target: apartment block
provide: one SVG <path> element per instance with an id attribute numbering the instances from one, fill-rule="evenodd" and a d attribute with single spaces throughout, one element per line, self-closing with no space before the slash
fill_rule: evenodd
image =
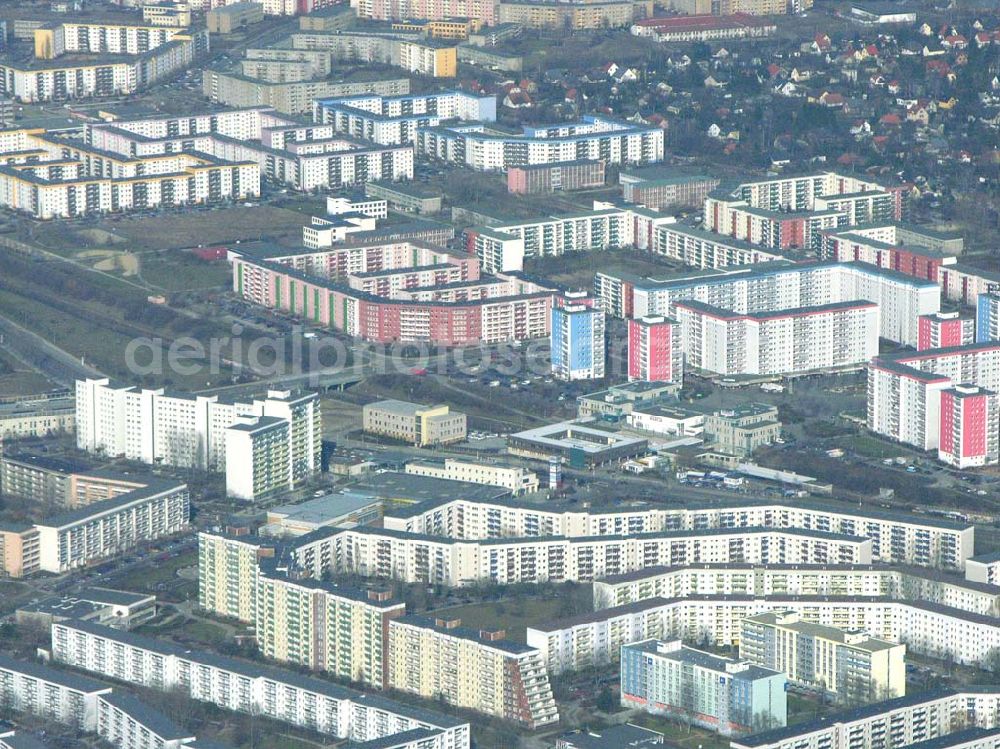
<path id="1" fill-rule="evenodd" d="M 636 21 L 630 28 L 630 33 L 635 36 L 651 38 L 660 43 L 675 42 L 702 42 L 747 39 L 768 37 L 777 31 L 777 26 L 772 21 L 755 18 L 746 14 L 734 14 L 722 16 L 710 14 L 663 18 L 652 18 Z"/>
<path id="2" fill-rule="evenodd" d="M 668 531 L 624 536 L 578 537 L 496 537 L 480 540 L 459 540 L 370 527 L 343 529 L 326 528 L 300 540 L 293 552 L 298 565 L 316 579 L 328 572 L 420 583 L 459 586 L 488 582 L 499 585 L 526 583 L 587 581 L 638 570 L 648 566 L 706 562 L 848 564 L 871 562 L 871 540 L 817 531 L 782 530 L 749 527 L 736 530 Z"/>
<path id="3" fill-rule="evenodd" d="M 996 392 L 972 385 L 957 385 L 940 392 L 940 433 L 938 449 L 938 459 L 957 468 L 962 469 L 1000 463 L 1000 403 Z"/>
<path id="4" fill-rule="evenodd" d="M 262 559 L 275 556 L 274 545 L 266 542 L 256 536 L 236 536 L 227 534 L 200 532 L 198 538 L 199 607 L 213 615 L 246 623 L 254 623 L 257 618 L 259 564 Z"/>
<path id="5" fill-rule="evenodd" d="M 456 74 L 457 54 L 455 44 L 439 40 L 417 37 L 404 33 L 376 33 L 365 31 L 338 31 L 332 34 L 327 33 L 301 32 L 292 34 L 290 38 L 292 49 L 317 50 L 328 51 L 333 60 L 361 63 L 381 63 L 401 68 L 407 72 L 437 78 L 454 78 Z"/>
<path id="6" fill-rule="evenodd" d="M 1000 293 L 982 293 L 976 298 L 975 337 L 975 342 L 984 342 L 994 340 L 1000 340 Z"/>
<path id="7" fill-rule="evenodd" d="M 1000 553 L 988 553 L 982 555 L 978 555 L 967 560 L 966 569 L 966 581 L 995 586 L 1000 585 Z"/>
<path id="8" fill-rule="evenodd" d="M 459 620 L 445 620 L 416 616 L 406 616 L 389 622 L 389 652 L 388 683 L 391 687 L 430 698 L 442 699 L 447 703 L 515 722 L 531 730 L 559 721 L 559 717 L 545 668 L 536 649 L 504 639 L 503 631 L 477 631 L 462 627 Z"/>
<path id="9" fill-rule="evenodd" d="M 122 749 L 182 749 L 192 746 L 196 739 L 192 732 L 185 730 L 161 713 L 152 709 L 127 692 L 109 690 L 98 697 L 98 711 L 96 733 L 111 744 Z"/>
<path id="10" fill-rule="evenodd" d="M 464 440 L 466 435 L 466 415 L 458 412 L 452 413 L 447 405 L 429 406 L 394 400 L 385 400 L 364 405 L 362 415 L 364 432 L 385 436 L 418 446 L 445 444 Z"/>
<path id="11" fill-rule="evenodd" d="M 638 317 L 650 315 L 675 316 L 675 305 L 682 301 L 695 301 L 740 314 L 763 313 L 849 302 L 870 302 L 878 305 L 879 337 L 916 347 L 918 339 L 918 317 L 940 311 L 941 293 L 936 284 L 859 262 L 844 263 L 828 262 L 794 264 L 777 260 L 753 267 L 736 267 L 686 272 L 663 280 L 599 273 L 595 277 L 595 290 L 609 314 L 622 317 Z"/>
<path id="12" fill-rule="evenodd" d="M 962 247 L 961 239 L 957 239 L 957 247 L 936 233 L 917 227 L 891 222 L 858 225 L 824 232 L 821 253 L 823 257 L 843 262 L 852 261 L 861 261 L 923 279 L 938 282 L 941 269 L 955 264 Z"/>
<path id="13" fill-rule="evenodd" d="M 976 342 L 975 318 L 963 315 L 957 312 L 939 312 L 932 314 L 920 316 L 918 320 L 918 339 L 916 347 L 918 351 L 964 345 Z"/>
<path id="14" fill-rule="evenodd" d="M 644 205 L 651 210 L 660 211 L 671 208 L 700 208 L 709 194 L 719 186 L 720 182 L 718 178 L 696 175 L 692 176 L 681 174 L 667 168 L 652 167 L 644 169 L 621 171 L 618 182 L 622 186 L 623 198 L 627 202 Z"/>
<path id="15" fill-rule="evenodd" d="M 1000 289 L 1000 273 L 982 269 L 962 263 L 956 263 L 940 269 L 938 281 L 943 298 L 950 302 L 956 302 L 965 306 L 976 307 L 979 295 L 995 293 Z"/>
<path id="16" fill-rule="evenodd" d="M 581 159 L 602 160 L 607 164 L 647 164 L 663 161 L 664 132 L 660 128 L 634 125 L 602 116 L 586 115 L 579 122 L 527 127 L 517 136 L 480 124 L 418 128 L 416 147 L 419 154 L 481 171 L 506 171 L 512 167 L 563 162 Z"/>
<path id="17" fill-rule="evenodd" d="M 835 595 L 831 596 L 803 595 L 694 594 L 681 598 L 651 598 L 529 628 L 526 641 L 541 651 L 552 674 L 569 669 L 585 669 L 613 662 L 618 658 L 618 648 L 636 636 L 674 638 L 707 643 L 719 647 L 740 646 L 745 618 L 773 612 L 796 611 L 804 622 L 841 629 L 867 631 L 873 638 L 894 643 L 905 643 L 908 652 L 935 658 L 945 657 L 964 664 L 979 664 L 1000 641 L 1000 619 L 925 601 L 865 596 Z"/>
<path id="18" fill-rule="evenodd" d="M 606 361 L 605 316 L 603 309 L 592 306 L 593 300 L 588 298 L 565 298 L 552 308 L 550 355 L 552 375 L 561 380 L 604 379 Z"/>
<path id="19" fill-rule="evenodd" d="M 33 662 L 16 660 L 6 655 L 0 655 L 0 694 L 5 705 L 16 711 L 28 713 L 71 726 L 83 731 L 95 732 L 98 724 L 98 698 L 112 691 L 110 687 L 88 678 Z"/>
<path id="20" fill-rule="evenodd" d="M 918 747 L 922 749 L 964 747 L 972 736 L 968 731 L 981 731 L 984 726 L 994 730 L 997 725 L 996 713 L 998 696 L 995 688 L 988 687 L 977 690 L 957 691 L 949 689 L 938 689 L 834 713 L 829 716 L 782 729 L 760 733 L 732 740 L 732 749 L 818 749 L 835 746 L 858 746 L 886 749 L 890 747 Z M 964 728 L 971 723 L 973 728 Z"/>
<path id="21" fill-rule="evenodd" d="M 362 590 L 306 579 L 292 578 L 265 561 L 257 581 L 256 623 L 255 632 L 261 654 L 272 660 L 326 672 L 334 676 L 382 689 L 388 686 L 390 634 L 389 622 L 405 614 L 405 603 L 391 597 L 388 591 Z"/>
<path id="22" fill-rule="evenodd" d="M 602 187 L 605 181 L 605 169 L 604 162 L 599 160 L 576 160 L 565 162 L 513 167 L 507 171 L 507 187 L 509 192 L 516 194 L 532 194 L 579 190 Z"/>
<path id="23" fill-rule="evenodd" d="M 469 724 L 430 710 L 414 707 L 287 670 L 183 648 L 164 641 L 85 622 L 71 621 L 52 624 L 52 658 L 58 663 L 145 688 L 166 691 L 176 690 L 192 699 L 226 710 L 250 714 L 335 737 L 360 742 L 399 737 L 422 728 L 420 749 L 468 749 L 470 745 Z M 404 749 L 415 749 L 411 742 Z"/>
<path id="24" fill-rule="evenodd" d="M 639 708 L 651 713 L 668 715 L 728 735 L 748 732 L 761 727 L 773 728 L 785 725 L 787 718 L 786 679 L 784 674 L 746 661 L 723 658 L 683 645 L 680 640 L 647 640 L 621 647 L 621 702 L 623 706 Z"/>
<path id="25" fill-rule="evenodd" d="M 959 385 L 973 386 L 992 392 L 1000 392 L 1000 342 L 985 342 L 916 352 L 878 356 L 868 365 L 867 424 L 872 431 L 923 450 L 935 450 L 941 447 L 943 392 Z"/>
<path id="26" fill-rule="evenodd" d="M 64 460 L 40 455 L 26 454 L 24 455 L 0 455 L 0 487 L 6 496 L 52 505 L 69 505 L 71 500 L 70 485 L 70 477 L 73 473 L 85 469 L 84 465 L 78 461 Z"/>
<path id="27" fill-rule="evenodd" d="M 906 686 L 905 663 L 906 646 L 870 637 L 867 632 L 840 628 L 805 622 L 796 611 L 780 611 L 760 614 L 743 619 L 740 640 L 740 657 L 753 664 L 785 673 L 790 681 L 820 691 L 834 694 L 836 698 L 850 704 L 876 702 L 904 695 Z"/>
<path id="28" fill-rule="evenodd" d="M 878 597 L 896 600 L 917 600 L 983 616 L 1000 617 L 1000 589 L 989 576 L 973 573 L 972 563 L 981 557 L 967 559 L 966 580 L 934 570 L 909 566 L 901 567 L 858 565 L 819 566 L 815 565 L 760 565 L 736 564 L 727 566 L 714 564 L 647 569 L 630 574 L 597 580 L 593 584 L 595 609 L 622 606 L 655 597 L 674 598 L 705 594 L 765 596 L 769 595 Z"/>
<path id="29" fill-rule="evenodd" d="M 28 437 L 41 437 L 73 431 L 75 425 L 75 401 L 71 394 L 63 392 L 51 395 L 19 397 L 0 405 L 0 439 L 12 439 Z"/>
<path id="30" fill-rule="evenodd" d="M 493 25 L 497 23 L 497 3 L 493 0 L 412 0 L 404 5 L 386 0 L 362 0 L 356 7 L 357 17 L 383 21 L 408 20 L 444 20 L 450 18 L 466 18 L 480 21 L 486 25 Z"/>
<path id="31" fill-rule="evenodd" d="M 525 468 L 448 458 L 440 462 L 422 461 L 409 461 L 404 468 L 406 474 L 498 486 L 508 489 L 513 496 L 538 491 L 539 481 L 537 474 Z"/>
<path id="32" fill-rule="evenodd" d="M 940 518 L 802 500 L 793 503 L 735 502 L 706 505 L 691 503 L 682 508 L 619 507 L 597 511 L 564 504 L 540 505 L 509 500 L 497 502 L 444 498 L 407 509 L 387 512 L 383 522 L 385 529 L 409 533 L 442 536 L 458 540 L 529 537 L 577 537 L 646 534 L 665 532 L 718 530 L 735 533 L 743 529 L 764 527 L 858 536 L 871 539 L 873 558 L 878 562 L 962 570 L 965 560 L 973 555 L 975 543 L 974 525 Z M 773 421 L 773 406 L 750 409 L 751 421 Z M 740 411 L 732 410 L 733 417 L 739 417 Z"/>
<path id="33" fill-rule="evenodd" d="M 169 153 L 138 154 L 130 151 L 116 154 L 96 150 L 87 144 L 37 128 L 6 130 L 0 136 L 0 155 L 6 154 L 4 166 L 0 167 L 0 205 L 44 219 L 79 216 L 97 212 L 124 212 L 163 205 L 178 206 L 252 197 L 260 194 L 260 174 L 258 165 L 239 156 L 217 157 L 202 150 L 189 148 Z"/>
<path id="34" fill-rule="evenodd" d="M 489 122 L 496 121 L 496 97 L 474 95 L 455 90 L 437 93 L 405 95 L 395 97 L 365 96 L 319 99 L 314 103 L 313 118 L 316 123 L 332 124 L 337 132 L 381 144 L 410 144 L 415 142 L 418 127 L 441 125 L 443 121 L 456 119 Z"/>
<path id="35" fill-rule="evenodd" d="M 262 397 L 243 402 L 166 391 L 143 389 L 102 378 L 77 381 L 77 445 L 82 450 L 111 457 L 121 456 L 149 464 L 162 464 L 202 470 L 226 472 L 229 459 L 233 460 L 233 491 L 248 499 L 284 487 L 300 485 L 320 470 L 320 404 L 317 395 L 272 390 Z"/>
<path id="36" fill-rule="evenodd" d="M 100 559 L 118 556 L 142 543 L 174 534 L 186 528 L 190 517 L 190 493 L 186 484 L 150 477 L 133 477 L 134 487 L 131 491 L 38 521 L 33 527 L 37 533 L 38 569 L 54 573 L 62 573 Z M 34 556 L 32 543 L 22 534 L 21 548 L 22 558 L 14 567 L 21 567 L 23 575 L 32 572 L 28 559 Z"/>
<path id="37" fill-rule="evenodd" d="M 860 368 L 879 352 L 879 306 L 872 302 L 855 301 L 766 312 L 741 313 L 692 300 L 678 301 L 674 307 L 680 331 L 680 344 L 687 365 L 695 369 L 722 375 L 773 375 L 822 370 Z"/>
<path id="38" fill-rule="evenodd" d="M 589 0 L 585 2 L 563 4 L 540 2 L 536 0 L 503 0 L 499 5 L 499 23 L 518 24 L 525 28 L 538 29 L 557 29 L 590 30 L 627 27 L 635 19 L 653 15 L 653 3 L 648 0 Z"/>
<path id="39" fill-rule="evenodd" d="M 314 99 L 366 94 L 393 95 L 409 93 L 409 78 L 399 78 L 371 81 L 342 82 L 316 78 L 297 81 L 266 81 L 229 71 L 207 68 L 202 72 L 202 91 L 204 96 L 215 103 L 238 108 L 257 107 L 268 107 L 285 114 L 302 115 L 312 112 Z M 324 59 L 329 59 L 329 53 L 317 53 Z M 262 67 L 263 60 L 254 60 L 258 68 Z M 308 51 L 288 50 L 308 55 Z M 267 71 L 279 72 L 268 67 Z"/>
<path id="40" fill-rule="evenodd" d="M 254 165 L 263 178 L 299 190 L 340 187 L 376 180 L 412 179 L 413 148 L 372 145 L 337 135 L 331 126 L 310 124 L 280 116 L 275 110 L 263 106 L 221 112 L 211 112 L 190 117 L 163 116 L 130 120 L 116 120 L 111 123 L 88 123 L 84 130 L 86 147 L 99 150 L 100 163 L 138 154 L 161 157 L 179 152 L 202 152 L 214 159 L 233 160 Z"/>
<path id="41" fill-rule="evenodd" d="M 662 316 L 652 316 L 640 318 L 629 319 L 627 329 L 628 353 L 628 377 L 629 381 L 676 382 L 683 382 L 684 355 L 681 346 L 678 323 Z"/>
<path id="42" fill-rule="evenodd" d="M 678 223 L 662 223 L 656 227 L 651 248 L 652 252 L 700 269 L 710 269 L 796 259 L 798 253 L 775 249 Z"/>

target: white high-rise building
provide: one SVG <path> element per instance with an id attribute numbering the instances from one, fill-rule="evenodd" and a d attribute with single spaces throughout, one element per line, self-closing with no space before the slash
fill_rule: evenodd
<path id="1" fill-rule="evenodd" d="M 287 422 L 287 460 L 292 484 L 297 485 L 319 470 L 321 445 L 319 400 L 315 394 L 273 390 L 264 397 L 245 402 L 223 400 L 216 396 L 169 393 L 162 389 L 143 389 L 114 382 L 105 378 L 78 381 L 76 387 L 77 445 L 82 450 L 111 457 L 119 456 L 153 465 L 159 464 L 212 471 L 225 472 L 230 455 L 237 465 L 251 473 L 255 470 L 254 453 L 243 440 L 229 438 L 229 431 L 235 427 L 243 433 L 247 423 L 264 417 Z"/>

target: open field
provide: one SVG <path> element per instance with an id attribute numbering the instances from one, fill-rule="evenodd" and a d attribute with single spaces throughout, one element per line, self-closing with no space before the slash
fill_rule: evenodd
<path id="1" fill-rule="evenodd" d="M 42 375 L 28 368 L 7 352 L 0 348 L 0 397 L 9 396 L 29 395 L 44 392 L 54 388 L 55 384 Z"/>
<path id="2" fill-rule="evenodd" d="M 84 249 L 113 249 L 135 251 L 154 250 L 234 243 L 236 240 L 299 243 L 305 213 L 284 207 L 229 205 L 210 210 L 188 210 L 182 214 L 174 212 L 151 215 L 129 215 L 113 216 L 101 222 L 101 231 L 86 226 L 68 227 L 63 223 L 40 224 L 35 231 L 34 238 L 40 244 L 55 251 L 62 247 L 74 252 Z"/>

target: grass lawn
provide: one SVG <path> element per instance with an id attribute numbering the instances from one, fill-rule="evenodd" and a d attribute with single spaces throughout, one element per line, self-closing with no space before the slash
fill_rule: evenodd
<path id="1" fill-rule="evenodd" d="M 525 599 L 471 604 L 434 611 L 431 615 L 454 618 L 461 618 L 463 626 L 475 629 L 505 628 L 507 639 L 524 643 L 526 635 L 526 627 L 538 624 L 543 624 L 564 616 L 564 599 Z"/>
<path id="2" fill-rule="evenodd" d="M 649 715 L 639 715 L 628 721 L 637 725 L 659 731 L 663 733 L 666 741 L 688 749 L 728 749 L 730 744 L 728 739 L 717 734 L 693 727 L 681 726 L 657 716 Z"/>
<path id="3" fill-rule="evenodd" d="M 132 571 L 121 577 L 114 579 L 115 585 L 130 590 L 140 590 L 154 588 L 157 584 L 171 582 L 177 578 L 177 571 L 183 568 L 198 565 L 198 551 L 192 551 L 176 557 L 162 561 L 149 560 L 149 565 Z"/>
<path id="4" fill-rule="evenodd" d="M 881 459 L 909 454 L 907 450 L 901 446 L 888 443 L 866 435 L 859 435 L 843 441 L 844 447 L 849 449 L 862 456 Z"/>
<path id="5" fill-rule="evenodd" d="M 142 279 L 151 285 L 169 292 L 185 291 L 228 286 L 231 279 L 231 268 L 225 261 L 207 262 L 188 252 L 167 251 L 140 255 L 140 271 Z"/>
<path id="6" fill-rule="evenodd" d="M 188 640 L 193 640 L 210 646 L 214 646 L 227 641 L 228 637 L 226 631 L 220 626 L 198 620 L 190 619 L 184 621 L 176 620 L 164 626 L 147 625 L 140 628 L 141 632 L 155 637 L 171 636 Z"/>

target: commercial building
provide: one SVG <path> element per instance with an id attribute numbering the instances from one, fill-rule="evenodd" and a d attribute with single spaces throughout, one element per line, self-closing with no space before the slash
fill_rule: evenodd
<path id="1" fill-rule="evenodd" d="M 942 391 L 940 395 L 940 433 L 938 448 L 938 460 L 961 469 L 997 464 L 1000 460 L 1000 403 L 996 392 L 972 385 L 959 384 Z"/>
<path id="2" fill-rule="evenodd" d="M 286 114 L 301 115 L 311 113 L 314 99 L 369 94 L 392 96 L 409 93 L 409 78 L 397 78 L 378 80 L 339 81 L 324 79 L 315 79 L 292 81 L 266 81 L 233 72 L 207 68 L 202 72 L 202 94 L 212 102 L 237 108 L 258 107 L 267 107 Z M 322 57 L 329 60 L 329 55 L 324 53 Z"/>
<path id="3" fill-rule="evenodd" d="M 475 95 L 455 90 L 437 93 L 404 95 L 392 97 L 376 96 L 359 96 L 319 99 L 314 102 L 314 122 L 333 125 L 336 132 L 386 145 L 415 143 L 418 127 L 437 126 L 447 120 L 469 120 L 493 123 L 496 119 L 496 97 Z"/>
<path id="4" fill-rule="evenodd" d="M 741 313 L 692 300 L 673 304 L 680 331 L 680 347 L 684 353 L 686 363 L 690 368 L 723 375 L 773 375 L 847 368 L 860 368 L 879 352 L 879 306 L 872 302 L 854 301 L 765 312 Z"/>
<path id="5" fill-rule="evenodd" d="M 872 541 L 873 558 L 879 562 L 961 570 L 975 548 L 974 525 L 923 515 L 887 512 L 837 504 L 797 499 L 793 502 L 716 502 L 700 505 L 689 502 L 684 508 L 618 507 L 587 510 L 571 504 L 536 504 L 512 500 L 494 501 L 449 497 L 418 506 L 400 514 L 389 512 L 384 519 L 385 528 L 408 533 L 437 535 L 466 540 L 529 536 L 567 538 L 685 531 L 724 530 L 767 527 L 777 529 L 830 532 L 850 536 L 864 536 Z M 593 428 L 595 441 L 600 434 L 614 446 L 615 433 Z M 549 426 L 550 430 L 584 428 L 572 422 Z M 770 421 L 765 410 L 761 412 L 763 423 Z"/>
<path id="6" fill-rule="evenodd" d="M 419 447 L 459 442 L 465 440 L 467 419 L 464 413 L 452 413 L 447 405 L 428 406 L 395 400 L 384 400 L 364 405 L 362 415 L 363 429 L 366 433 L 380 435 L 412 444 Z"/>
<path id="7" fill-rule="evenodd" d="M 974 736 L 982 736 L 982 727 L 993 729 L 997 726 L 997 690 L 989 686 L 958 691 L 947 689 L 938 689 L 847 710 L 814 720 L 733 740 L 732 749 L 817 749 L 823 746 L 919 747 L 923 749 L 944 749 L 965 747 Z"/>
<path id="8" fill-rule="evenodd" d="M 648 440 L 622 435 L 615 432 L 597 428 L 592 417 L 557 423 L 509 434 L 507 438 L 507 450 L 512 455 L 540 460 L 548 460 L 553 457 L 557 457 L 575 467 L 593 466 L 622 461 L 646 454 L 648 450 Z"/>
<path id="9" fill-rule="evenodd" d="M 193 700 L 209 703 L 222 709 L 245 713 L 332 736 L 360 742 L 403 735 L 423 728 L 423 745 L 435 749 L 469 749 L 469 723 L 428 710 L 414 707 L 290 671 L 175 646 L 167 642 L 120 631 L 92 623 L 72 621 L 52 624 L 52 656 L 56 662 L 142 687 L 164 691 L 176 690 Z M 413 744 L 404 744 L 406 749 L 413 749 Z"/>
<path id="10" fill-rule="evenodd" d="M 878 305 L 879 337 L 915 347 L 918 340 L 919 316 L 940 311 L 941 295 L 937 284 L 859 262 L 842 263 L 828 262 L 796 264 L 776 261 L 762 265 L 686 272 L 667 279 L 640 278 L 626 275 L 599 273 L 595 275 L 595 290 L 609 314 L 621 317 L 640 317 L 650 315 L 674 316 L 676 303 L 683 301 L 695 301 L 740 314 L 772 312 L 850 302 L 870 302 Z"/>
<path id="11" fill-rule="evenodd" d="M 627 422 L 630 427 L 637 430 L 654 434 L 682 437 L 698 437 L 703 433 L 705 414 L 685 408 L 655 403 L 635 406 L 627 417 Z"/>
<path id="12" fill-rule="evenodd" d="M 663 714 L 713 730 L 723 735 L 729 735 L 785 725 L 787 718 L 786 679 L 783 673 L 741 660 L 727 659 L 683 645 L 680 640 L 646 640 L 621 647 L 621 702 L 623 706 L 636 707 L 655 714 Z"/>
<path id="13" fill-rule="evenodd" d="M 382 515 L 383 501 L 379 498 L 372 497 L 366 493 L 346 491 L 338 494 L 329 494 L 311 499 L 304 502 L 273 507 L 267 510 L 267 524 L 260 529 L 260 533 L 275 536 L 301 536 L 326 526 L 364 525 L 378 521 Z"/>
<path id="14" fill-rule="evenodd" d="M 225 473 L 235 496 L 251 499 L 302 483 L 319 471 L 321 446 L 319 398 L 314 394 L 272 390 L 262 397 L 243 402 L 203 396 L 139 388 L 102 378 L 77 381 L 77 446 L 82 450 L 110 457 L 122 456 L 151 465 L 161 464 Z"/>
<path id="15" fill-rule="evenodd" d="M 418 128 L 416 147 L 420 155 L 466 166 L 479 171 L 505 171 L 513 167 L 541 164 L 550 164 L 581 159 L 602 160 L 607 164 L 645 164 L 663 161 L 664 132 L 661 128 L 635 125 L 602 116 L 586 115 L 576 122 L 526 127 L 518 135 L 480 124 Z"/>
<path id="16" fill-rule="evenodd" d="M 629 381 L 683 382 L 684 355 L 681 346 L 678 323 L 661 315 L 630 319 L 627 328 L 628 354 L 628 377 Z"/>
<path id="17" fill-rule="evenodd" d="M 867 427 L 877 433 L 923 450 L 935 450 L 941 447 L 943 392 L 959 385 L 973 386 L 995 393 L 1000 391 L 1000 342 L 988 342 L 875 357 L 868 366 Z M 988 398 L 974 402 L 985 404 L 975 409 L 988 408 Z"/>
<path id="18" fill-rule="evenodd" d="M 210 9 L 205 14 L 205 20 L 207 28 L 210 33 L 216 33 L 225 35 L 262 21 L 264 17 L 263 4 L 248 0 Z"/>
<path id="19" fill-rule="evenodd" d="M 74 727 L 82 731 L 96 732 L 98 719 L 98 701 L 101 696 L 111 693 L 111 687 L 72 673 L 29 661 L 22 661 L 0 654 L 0 693 L 4 705 L 16 711 L 28 713 Z"/>
<path id="20" fill-rule="evenodd" d="M 719 186 L 720 182 L 718 178 L 696 175 L 680 174 L 668 167 L 650 167 L 642 169 L 623 170 L 619 176 L 619 183 L 622 187 L 623 199 L 628 202 L 643 205 L 652 210 L 660 211 L 672 208 L 700 208 L 709 194 Z"/>
<path id="21" fill-rule="evenodd" d="M 603 160 L 577 160 L 566 162 L 513 167 L 507 170 L 507 190 L 515 194 L 532 194 L 579 190 L 602 187 L 605 181 L 605 168 Z"/>
<path id="22" fill-rule="evenodd" d="M 71 595 L 53 595 L 17 608 L 15 616 L 18 624 L 29 624 L 46 630 L 50 629 L 52 622 L 73 619 L 93 621 L 126 630 L 142 625 L 156 616 L 156 595 L 147 595 L 95 587 L 83 589 Z"/>
<path id="23" fill-rule="evenodd" d="M 389 622 L 388 648 L 389 656 L 388 683 L 391 687 L 513 722 L 532 730 L 558 721 L 559 717 L 546 670 L 537 649 L 505 639 L 503 631 L 477 631 L 460 626 L 460 620 L 446 620 L 415 616 L 406 616 Z"/>
<path id="24" fill-rule="evenodd" d="M 410 461 L 405 465 L 405 474 L 505 487 L 513 495 L 536 492 L 539 487 L 538 475 L 525 468 L 448 458 L 440 462 L 422 461 Z"/>
<path id="25" fill-rule="evenodd" d="M 630 31 L 634 36 L 651 38 L 658 42 L 702 42 L 766 37 L 776 33 L 777 27 L 773 22 L 757 18 L 744 14 L 734 14 L 726 16 L 708 15 L 696 15 L 667 18 L 654 18 L 638 21 L 631 26 Z"/>
<path id="26" fill-rule="evenodd" d="M 424 215 L 440 213 L 441 209 L 441 196 L 414 184 L 369 182 L 365 186 L 365 192 L 369 197 L 385 199 L 396 210 Z"/>
<path id="27" fill-rule="evenodd" d="M 905 643 L 909 652 L 934 658 L 947 657 L 957 663 L 976 665 L 1000 642 L 1000 619 L 918 600 L 893 600 L 880 597 L 836 595 L 830 596 L 778 594 L 769 595 L 721 594 L 694 594 L 681 598 L 654 598 L 532 627 L 527 630 L 527 642 L 541 650 L 550 673 L 557 674 L 564 670 L 593 668 L 616 661 L 621 646 L 645 638 L 680 638 L 721 647 L 740 646 L 744 619 L 760 614 L 793 610 L 807 623 L 844 629 L 868 631 L 875 638 L 896 643 Z"/>
<path id="28" fill-rule="evenodd" d="M 817 690 L 834 694 L 836 698 L 850 704 L 877 702 L 905 695 L 906 686 L 905 657 L 906 645 L 872 638 L 864 631 L 847 630 L 803 621 L 798 612 L 789 610 L 759 614 L 743 620 L 740 638 L 740 657 L 753 664 L 785 673 L 790 681 Z"/>
<path id="29" fill-rule="evenodd" d="M 605 334 L 605 314 L 602 308 L 592 306 L 593 299 L 566 297 L 552 308 L 550 355 L 552 374 L 558 379 L 568 381 L 584 379 L 603 379 L 605 372 L 606 349 Z"/>
<path id="30" fill-rule="evenodd" d="M 629 382 L 611 386 L 604 390 L 577 396 L 577 415 L 580 420 L 590 417 L 602 417 L 611 421 L 620 421 L 627 418 L 635 409 L 661 402 L 664 398 L 676 394 L 680 389 L 680 383 L 674 382 L 634 380 Z"/>
<path id="31" fill-rule="evenodd" d="M 720 410 L 705 416 L 702 431 L 705 442 L 721 452 L 739 456 L 749 456 L 760 447 L 775 443 L 780 437 L 782 423 L 778 420 L 778 408 L 769 404 L 749 403 L 730 409 Z"/>
<path id="32" fill-rule="evenodd" d="M 975 327 L 975 318 L 963 315 L 957 312 L 940 312 L 932 314 L 920 316 L 918 323 L 918 341 L 916 347 L 918 351 L 964 345 L 976 342 Z"/>

